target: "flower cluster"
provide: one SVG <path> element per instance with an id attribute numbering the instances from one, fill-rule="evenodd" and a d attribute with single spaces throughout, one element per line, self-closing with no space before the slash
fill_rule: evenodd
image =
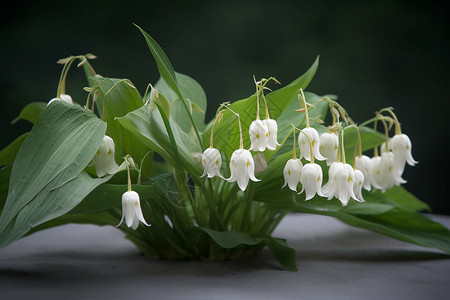
<path id="1" fill-rule="evenodd" d="M 372 158 L 362 154 L 361 145 L 361 140 L 359 136 L 359 145 L 356 149 L 352 165 L 347 163 L 344 150 L 344 131 L 351 128 L 355 128 L 359 134 L 359 128 L 354 125 L 344 109 L 335 102 L 328 99 L 333 116 L 333 124 L 328 127 L 329 131 L 320 135 L 316 129 L 310 126 L 308 111 L 308 105 L 302 90 L 300 90 L 299 99 L 302 106 L 300 112 L 305 113 L 306 127 L 300 130 L 293 125 L 293 131 L 299 130 L 298 140 L 299 158 L 297 158 L 295 137 L 294 133 L 293 157 L 286 162 L 283 172 L 285 182 L 282 188 L 287 186 L 296 193 L 299 182 L 302 186 L 299 194 L 305 192 L 305 200 L 309 200 L 316 196 L 324 197 L 330 200 L 336 197 L 345 207 L 351 198 L 359 202 L 365 202 L 362 189 L 371 190 L 372 186 L 383 191 L 392 187 L 407 182 L 401 177 L 406 163 L 412 166 L 417 163 L 412 157 L 410 139 L 406 135 L 401 133 L 399 123 L 391 109 L 384 109 L 393 115 L 393 119 L 396 123 L 396 134 L 381 145 L 381 155 L 378 155 L 378 149 L 374 150 L 376 155 Z M 268 112 L 265 120 L 260 120 L 258 110 L 256 119 L 250 124 L 249 131 L 251 146 L 248 150 L 242 148 L 242 131 L 241 134 L 241 147 L 232 154 L 230 162 L 231 177 L 225 180 L 232 182 L 236 181 L 241 190 L 245 192 L 250 179 L 256 182 L 260 180 L 255 177 L 255 158 L 264 163 L 264 169 L 267 165 L 262 152 L 266 150 L 274 150 L 280 145 L 277 141 L 277 121 L 268 118 Z M 219 150 L 213 147 L 211 134 L 211 147 L 205 150 L 202 156 L 202 162 L 204 169 L 203 176 L 208 175 L 208 179 L 217 176 L 225 179 L 220 173 L 222 159 Z M 328 181 L 322 186 L 324 180 L 322 167 L 313 160 L 325 161 L 328 168 Z M 346 120 L 347 125 L 344 129 L 338 121 L 340 116 Z M 377 120 L 383 121 L 389 117 L 379 115 Z M 260 153 L 252 157 L 250 150 Z M 360 155 L 355 155 L 358 148 Z M 334 107 L 338 106 L 340 113 Z M 386 136 L 388 131 L 386 126 Z"/>

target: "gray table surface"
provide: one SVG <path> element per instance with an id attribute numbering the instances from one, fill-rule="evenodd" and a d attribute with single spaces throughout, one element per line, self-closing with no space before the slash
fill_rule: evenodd
<path id="1" fill-rule="evenodd" d="M 67 225 L 42 231 L 18 241 L 0 251 L 0 299 L 223 299 L 450 299 L 450 259 L 438 251 L 404 243 L 370 232 L 350 227 L 330 217 L 297 214 L 287 216 L 276 230 L 274 236 L 288 239 L 289 245 L 296 249 L 299 272 L 284 271 L 267 249 L 255 257 L 246 260 L 215 263 L 186 261 L 164 261 L 146 258 L 115 228 L 89 225 Z M 442 216 L 431 217 L 450 227 L 450 217 Z"/>

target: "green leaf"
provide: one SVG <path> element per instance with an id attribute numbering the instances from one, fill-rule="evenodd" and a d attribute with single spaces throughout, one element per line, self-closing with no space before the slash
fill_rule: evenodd
<path id="1" fill-rule="evenodd" d="M 96 103 L 99 114 L 102 115 L 104 109 L 104 120 L 108 123 L 106 134 L 115 140 L 115 155 L 116 161 L 121 161 L 128 153 L 138 164 L 148 151 L 134 136 L 128 134 L 116 119 L 143 106 L 143 101 L 138 91 L 130 81 L 126 79 L 106 78 L 96 76 L 89 79 L 93 82 L 91 87 L 95 90 L 98 96 Z"/>
<path id="2" fill-rule="evenodd" d="M 18 153 L 11 172 L 9 191 L 3 212 L 0 218 L 0 237 L 2 241 L 10 239 L 5 236 L 5 227 L 11 228 L 15 225 L 13 221 L 26 206 L 31 206 L 33 201 L 51 192 L 57 195 L 59 189 L 77 178 L 90 161 L 101 144 L 107 126 L 89 111 L 78 106 L 68 104 L 61 101 L 54 101 L 44 111 L 34 126 Z M 46 211 L 41 211 L 41 215 L 35 218 L 47 218 Z M 48 202 L 49 204 L 59 206 L 54 203 Z"/>
<path id="3" fill-rule="evenodd" d="M 86 172 L 82 172 L 78 176 L 62 185 L 61 182 L 55 181 L 50 182 L 29 204 L 22 208 L 17 215 L 0 234 L 0 249 L 22 237 L 30 231 L 30 229 L 67 213 L 73 208 L 97 186 L 107 181 L 111 177 L 99 178 L 91 178 Z M 62 172 L 60 177 L 64 177 L 65 173 L 72 173 L 69 169 Z M 4 212 L 8 212 L 5 208 Z"/>
<path id="4" fill-rule="evenodd" d="M 9 145 L 0 151 L 0 167 L 1 165 L 5 165 L 12 164 L 13 163 L 20 148 L 23 143 L 27 137 L 29 133 L 25 133 L 20 136 L 16 139 Z"/>
<path id="5" fill-rule="evenodd" d="M 277 238 L 270 237 L 266 239 L 265 243 L 272 252 L 283 267 L 290 271 L 297 271 L 296 260 L 296 255 L 295 250 L 291 248 L 287 245 L 286 240 Z"/>
<path id="6" fill-rule="evenodd" d="M 403 241 L 427 247 L 440 249 L 450 254 L 450 231 L 440 224 L 429 219 L 422 214 L 402 209 L 397 207 L 389 209 L 384 205 L 376 205 L 370 204 L 364 209 L 355 207 L 360 204 L 355 204 L 353 208 L 328 208 L 320 203 L 327 200 L 314 198 L 307 202 L 299 201 L 297 202 L 291 201 L 289 206 L 284 201 L 279 204 L 270 204 L 275 209 L 283 208 L 291 211 L 298 212 L 325 215 L 330 216 L 340 220 L 347 224 L 372 231 Z M 329 202 L 338 202 L 336 199 Z M 370 208 L 375 209 L 370 212 Z"/>
<path id="7" fill-rule="evenodd" d="M 229 249 L 234 248 L 241 245 L 251 245 L 249 246 L 257 245 L 264 241 L 264 238 L 256 238 L 252 237 L 245 232 L 237 231 L 218 231 L 207 228 L 201 227 L 197 227 L 206 233 L 221 247 Z"/>
<path id="8" fill-rule="evenodd" d="M 171 64 L 168 58 L 164 52 L 154 39 L 138 26 L 136 25 L 143 35 L 154 58 L 157 64 L 159 72 L 162 78 L 170 88 L 174 91 L 181 101 L 191 124 L 196 137 L 198 141 L 200 147 L 202 147 L 202 140 L 195 122 L 192 115 L 190 111 L 186 100 L 183 95 L 177 80 L 175 73 Z"/>
<path id="9" fill-rule="evenodd" d="M 428 204 L 420 200 L 412 194 L 406 190 L 403 186 L 396 186 L 383 193 L 379 190 L 375 190 L 368 193 L 364 194 L 365 200 L 369 202 L 374 202 L 385 203 L 391 205 L 410 211 L 414 212 L 421 211 L 425 211 L 430 212 L 431 210 Z"/>
<path id="10" fill-rule="evenodd" d="M 267 246 L 272 251 L 279 262 L 288 270 L 293 271 L 297 271 L 295 250 L 288 246 L 285 240 L 271 237 L 266 238 L 258 237 L 252 237 L 246 233 L 241 231 L 218 231 L 202 227 L 196 227 L 196 229 L 203 231 L 209 235 L 220 247 L 228 249 L 234 248 L 242 245 L 253 246 L 258 245 L 262 243 Z"/>
<path id="11" fill-rule="evenodd" d="M 43 102 L 33 102 L 28 104 L 23 108 L 18 117 L 17 117 L 12 121 L 12 125 L 13 124 L 17 123 L 20 119 L 26 120 L 32 123 L 35 123 L 38 118 L 42 112 L 43 112 L 47 105 L 47 103 Z"/>
<path id="12" fill-rule="evenodd" d="M 178 96 L 181 100 L 183 98 L 182 94 L 179 88 L 178 89 L 178 84 L 176 76 L 173 68 L 168 58 L 162 49 L 156 41 L 142 29 L 139 26 L 135 25 L 141 32 L 143 34 L 149 48 L 156 61 L 159 72 L 162 78 L 167 84 Z"/>
<path id="13" fill-rule="evenodd" d="M 181 73 L 175 72 L 175 75 L 177 79 L 178 85 L 187 102 L 191 112 L 192 117 L 196 126 L 202 131 L 205 127 L 205 114 L 207 103 L 206 95 L 203 89 L 197 81 L 190 77 Z M 180 101 L 182 101 L 169 85 L 161 77 L 160 80 L 156 83 L 155 88 L 160 92 L 166 96 L 166 97 L 172 105 L 172 113 L 170 117 L 175 120 L 182 130 L 186 132 L 191 132 L 193 129 L 188 114 Z"/>
<path id="14" fill-rule="evenodd" d="M 12 167 L 13 166 L 10 165 L 3 167 L 0 168 L 0 211 L 2 210 L 6 201 L 9 185 L 9 181 Z"/>

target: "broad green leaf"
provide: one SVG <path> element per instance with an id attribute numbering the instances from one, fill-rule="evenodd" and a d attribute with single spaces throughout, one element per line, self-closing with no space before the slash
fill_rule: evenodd
<path id="1" fill-rule="evenodd" d="M 18 117 L 17 117 L 12 121 L 12 125 L 16 123 L 20 120 L 26 120 L 32 123 L 35 123 L 38 118 L 42 112 L 43 112 L 47 105 L 47 103 L 43 102 L 33 102 L 28 104 L 23 108 Z"/>
<path id="2" fill-rule="evenodd" d="M 345 207 L 340 211 L 350 214 L 357 215 L 377 215 L 382 214 L 394 208 L 394 206 L 392 205 L 380 203 L 373 203 L 365 202 L 359 203 L 351 202 Z"/>
<path id="3" fill-rule="evenodd" d="M 21 210 L 0 234 L 0 248 L 1 248 L 17 240 L 25 235 L 30 229 L 67 213 L 72 209 L 97 186 L 106 181 L 111 177 L 99 178 L 92 178 L 85 172 L 81 172 L 78 176 L 61 185 L 61 181 L 55 180 L 51 181 L 30 203 L 21 209 Z M 69 167 L 61 173 L 59 177 L 67 178 L 72 171 Z M 4 212 L 8 212 L 5 207 Z"/>
<path id="4" fill-rule="evenodd" d="M 104 112 L 104 120 L 108 123 L 106 134 L 115 140 L 115 155 L 116 161 L 120 161 L 129 153 L 138 164 L 148 151 L 135 137 L 131 135 L 120 125 L 116 119 L 125 115 L 130 112 L 143 106 L 143 101 L 139 93 L 132 83 L 126 79 L 105 78 L 96 76 L 89 79 L 94 83 L 91 87 L 95 90 L 98 96 L 96 103 L 100 117 Z"/>
<path id="5" fill-rule="evenodd" d="M 207 103 L 206 95 L 199 83 L 189 76 L 175 72 L 175 75 L 177 79 L 178 85 L 189 106 L 193 120 L 198 129 L 203 130 L 205 126 L 205 114 Z M 186 132 L 191 132 L 193 129 L 188 115 L 179 97 L 162 78 L 156 83 L 155 87 L 158 91 L 165 95 L 171 104 L 172 102 L 172 109 L 171 118 L 175 120 L 180 127 L 182 129 Z"/>
<path id="6" fill-rule="evenodd" d="M 29 133 L 25 133 L 20 136 L 5 148 L 0 151 L 0 166 L 5 165 L 12 164 L 14 161 L 18 152 L 24 141 L 27 137 Z"/>
<path id="7" fill-rule="evenodd" d="M 31 229 L 27 234 L 28 235 L 38 231 L 50 228 L 67 224 L 75 223 L 80 224 L 94 224 L 100 226 L 111 225 L 115 226 L 117 222 L 117 218 L 112 215 L 108 212 L 99 212 L 101 213 L 85 214 L 76 215 L 74 214 L 66 214 L 41 224 Z"/>
<path id="8" fill-rule="evenodd" d="M 376 211 L 371 211 L 364 212 L 363 209 L 357 209 L 355 203 L 355 208 L 329 209 L 321 204 L 315 205 L 316 197 L 310 201 L 306 202 L 301 201 L 293 202 L 289 205 L 283 204 L 270 204 L 276 209 L 284 208 L 291 211 L 298 212 L 325 215 L 334 217 L 352 226 L 366 229 L 403 241 L 427 247 L 440 249 L 450 254 L 450 231 L 440 224 L 429 219 L 425 216 L 419 213 L 408 211 L 400 208 L 384 209 L 383 206 L 377 205 Z M 327 200 L 318 200 L 322 202 Z"/>
<path id="9" fill-rule="evenodd" d="M 11 172 L 9 192 L 0 221 L 0 235 L 24 207 L 28 205 L 42 193 L 51 191 L 47 188 L 57 189 L 76 178 L 88 164 L 101 144 L 107 126 L 89 111 L 78 106 L 68 104 L 61 101 L 54 101 L 44 111 L 36 122 L 28 137 L 24 142 L 18 153 Z"/>

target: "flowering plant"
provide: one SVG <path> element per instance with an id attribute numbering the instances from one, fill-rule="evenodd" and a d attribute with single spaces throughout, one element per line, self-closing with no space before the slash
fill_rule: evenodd
<path id="1" fill-rule="evenodd" d="M 381 109 L 373 119 L 357 125 L 332 95 L 320 96 L 304 91 L 316 72 L 318 60 L 301 76 L 282 88 L 272 91 L 268 87 L 280 83 L 274 78 L 255 80 L 255 92 L 246 99 L 220 105 L 214 119 L 205 125 L 206 96 L 200 85 L 191 77 L 175 72 L 161 47 L 139 27 L 155 59 L 161 78 L 154 86 L 150 84 L 142 97 L 130 80 L 104 77 L 97 74 L 88 61 L 93 55 L 72 56 L 59 61 L 64 65 L 56 97 L 47 103 L 35 102 L 25 106 L 18 118 L 34 123 L 33 128 L 0 152 L 1 203 L 0 234 L 0 248 L 26 235 L 47 228 L 69 223 L 87 223 L 116 226 L 147 256 L 169 259 L 224 260 L 248 257 L 266 245 L 286 269 L 296 270 L 295 253 L 285 240 L 270 236 L 287 212 L 299 212 L 332 216 L 348 224 L 377 232 L 400 240 L 450 252 L 450 234 L 446 228 L 419 213 L 430 208 L 402 187 L 405 163 L 412 165 L 417 163 L 412 157 L 410 140 L 402 131 L 392 108 Z M 89 86 L 85 88 L 88 95 L 84 106 L 77 105 L 65 91 L 66 75 L 75 60 L 85 72 Z M 333 122 L 328 126 L 323 125 L 328 111 Z M 374 157 L 370 158 L 362 153 L 374 148 Z M 389 138 L 391 126 L 395 131 L 394 137 Z M 381 132 L 377 131 L 377 124 L 383 124 Z"/>

